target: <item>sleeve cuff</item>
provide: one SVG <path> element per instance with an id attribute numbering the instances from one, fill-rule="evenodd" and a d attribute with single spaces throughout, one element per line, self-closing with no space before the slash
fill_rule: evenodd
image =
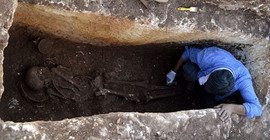
<path id="1" fill-rule="evenodd" d="M 262 114 L 262 108 L 257 106 L 253 106 L 253 107 L 252 109 L 252 105 L 248 103 L 245 103 L 243 104 L 246 110 L 246 116 L 247 118 L 251 118 L 255 116 L 261 116 Z"/>
<path id="2" fill-rule="evenodd" d="M 188 60 L 189 59 L 188 52 L 188 48 L 189 50 L 188 46 L 185 46 L 185 50 L 183 54 L 182 53 L 182 57 L 184 60 Z"/>
<path id="3" fill-rule="evenodd" d="M 246 110 L 246 117 L 248 118 L 252 118 L 253 117 L 250 112 L 251 108 L 250 110 L 250 107 L 248 103 L 245 103 L 243 104 Z"/>

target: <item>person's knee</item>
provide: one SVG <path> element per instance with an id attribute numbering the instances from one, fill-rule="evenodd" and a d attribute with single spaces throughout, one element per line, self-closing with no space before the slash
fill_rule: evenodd
<path id="1" fill-rule="evenodd" d="M 199 70 L 198 66 L 194 63 L 190 62 L 188 62 L 184 64 L 183 67 L 184 76 L 185 80 L 192 82 L 195 82 L 197 79 L 197 75 L 199 71 Z"/>

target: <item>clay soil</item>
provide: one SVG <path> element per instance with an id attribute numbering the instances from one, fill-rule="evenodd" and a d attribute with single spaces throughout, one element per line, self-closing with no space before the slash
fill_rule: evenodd
<path id="1" fill-rule="evenodd" d="M 165 79 L 166 73 L 174 66 L 182 52 L 184 45 L 174 44 L 161 44 L 157 45 L 153 44 L 141 46 L 113 46 L 101 47 L 71 42 L 64 39 L 60 39 L 22 26 L 13 26 L 10 30 L 10 38 L 8 47 L 4 50 L 4 85 L 5 89 L 0 104 L 0 116 L 2 120 L 20 122 L 40 120 L 60 120 L 66 118 L 71 118 L 83 116 L 89 116 L 97 114 L 102 114 L 112 112 L 169 112 L 199 108 L 197 104 L 197 95 L 193 93 L 187 92 L 187 85 L 182 76 L 180 71 L 176 86 L 168 87 L 174 90 L 177 94 L 174 96 L 153 100 L 146 103 L 133 101 L 116 95 L 96 96 L 93 92 L 89 92 L 91 97 L 81 102 L 74 101 L 74 100 L 58 98 L 58 97 L 50 98 L 44 102 L 38 103 L 27 100 L 22 94 L 18 88 L 21 82 L 25 82 L 25 74 L 28 69 L 33 66 L 52 68 L 60 65 L 70 69 L 73 75 L 81 75 L 86 76 L 101 75 L 106 79 L 129 82 L 136 81 L 143 81 L 150 85 L 161 86 L 166 86 Z M 124 85 L 113 85 L 107 84 L 107 87 L 127 94 L 132 93 L 134 94 L 147 92 L 139 87 L 135 86 L 131 88 Z M 38 44 L 43 39 L 54 40 L 46 49 L 38 48 Z"/>

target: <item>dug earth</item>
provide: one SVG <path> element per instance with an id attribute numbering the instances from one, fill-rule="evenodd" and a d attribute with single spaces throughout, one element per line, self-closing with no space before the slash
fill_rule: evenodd
<path id="1" fill-rule="evenodd" d="M 0 115 L 3 120 L 10 120 L 20 122 L 38 120 L 61 120 L 66 118 L 70 118 L 115 112 L 169 112 L 199 108 L 197 97 L 195 92 L 189 92 L 183 77 L 180 77 L 176 86 L 166 87 L 165 73 L 173 66 L 183 49 L 182 45 L 170 43 L 158 45 L 135 46 L 131 47 L 124 46 L 120 47 L 101 47 L 84 44 L 76 43 L 42 34 L 37 34 L 35 30 L 27 30 L 27 27 L 13 26 L 10 30 L 10 41 L 9 45 L 5 50 L 4 70 L 5 74 L 4 78 L 6 90 L 3 95 L 0 107 L 2 111 Z"/>

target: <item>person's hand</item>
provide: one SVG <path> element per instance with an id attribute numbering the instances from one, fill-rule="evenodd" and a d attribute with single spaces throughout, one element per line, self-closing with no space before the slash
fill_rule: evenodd
<path id="1" fill-rule="evenodd" d="M 176 74 L 172 69 L 166 76 L 166 80 L 167 84 L 168 85 L 172 84 L 175 78 Z"/>
<path id="2" fill-rule="evenodd" d="M 218 113 L 218 116 L 219 114 L 221 120 L 224 122 L 224 121 L 226 122 L 230 119 L 232 112 L 233 114 L 234 105 L 232 104 L 221 104 L 214 107 L 216 109 L 220 109 Z"/>

